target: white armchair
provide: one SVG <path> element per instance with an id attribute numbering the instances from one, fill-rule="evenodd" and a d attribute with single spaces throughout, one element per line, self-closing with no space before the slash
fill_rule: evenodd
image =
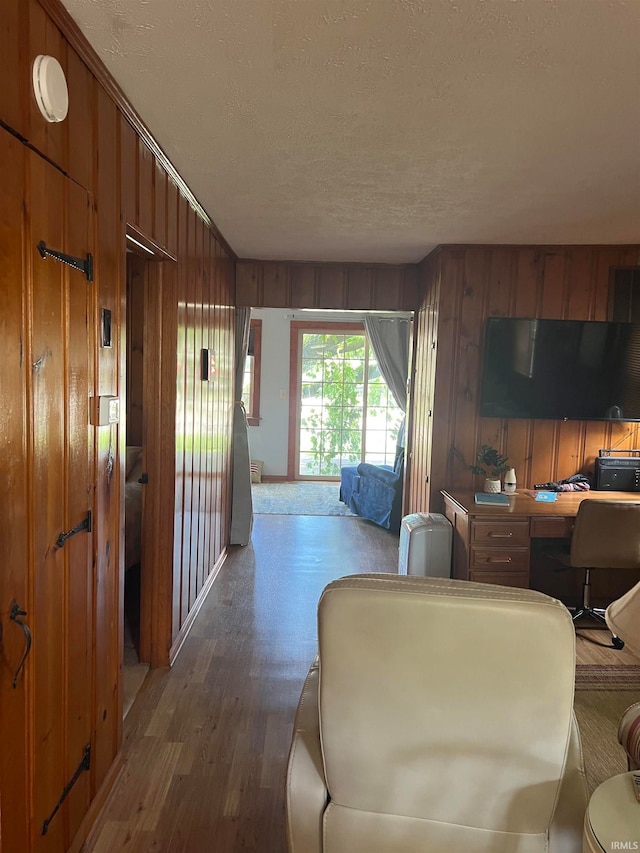
<path id="1" fill-rule="evenodd" d="M 323 592 L 318 609 L 319 657 L 309 673 L 298 708 L 288 766 L 286 800 L 289 853 L 441 853 L 445 850 L 472 850 L 476 853 L 580 853 L 587 796 L 579 736 L 573 713 L 575 658 L 574 630 L 570 614 L 560 602 L 532 591 L 443 579 L 376 574 L 348 576 L 330 584 Z"/>

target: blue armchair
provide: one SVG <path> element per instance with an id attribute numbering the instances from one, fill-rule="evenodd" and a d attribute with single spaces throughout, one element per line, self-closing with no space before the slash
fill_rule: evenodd
<path id="1" fill-rule="evenodd" d="M 359 516 L 395 532 L 400 528 L 402 509 L 402 496 L 404 465 L 404 452 L 402 448 L 397 454 L 394 467 L 383 465 L 374 465 L 367 463 L 361 463 L 357 466 L 343 467 L 341 471 L 340 500 Z"/>

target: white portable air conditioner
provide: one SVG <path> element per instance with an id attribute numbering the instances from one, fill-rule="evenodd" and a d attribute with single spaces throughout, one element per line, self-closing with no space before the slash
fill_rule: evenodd
<path id="1" fill-rule="evenodd" d="M 416 513 L 405 516 L 401 522 L 400 533 L 398 574 L 402 574 L 435 577 L 450 577 L 451 567 L 452 527 L 449 521 L 441 514 Z"/>

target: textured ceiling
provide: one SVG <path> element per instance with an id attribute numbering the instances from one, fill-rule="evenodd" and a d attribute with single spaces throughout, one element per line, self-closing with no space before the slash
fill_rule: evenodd
<path id="1" fill-rule="evenodd" d="M 254 258 L 396 262 L 417 260 L 441 243 L 640 243 L 640 0 L 63 0 L 65 6 L 238 256 Z"/>

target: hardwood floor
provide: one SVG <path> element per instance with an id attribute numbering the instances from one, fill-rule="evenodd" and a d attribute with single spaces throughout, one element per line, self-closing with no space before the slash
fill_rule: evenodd
<path id="1" fill-rule="evenodd" d="M 252 545 L 233 548 L 215 583 L 172 670 L 152 670 L 125 721 L 124 771 L 93 835 L 85 847 L 86 853 L 111 853 L 117 851 L 166 851 L 172 853 L 223 853 L 242 851 L 284 853 L 284 778 L 293 718 L 304 678 L 316 651 L 316 607 L 321 591 L 330 580 L 350 573 L 397 570 L 399 537 L 358 518 L 260 515 L 255 517 Z"/>
<path id="2" fill-rule="evenodd" d="M 124 771 L 83 853 L 143 852 L 164 853 L 284 853 L 284 780 L 293 719 L 302 684 L 316 651 L 316 605 L 322 589 L 332 579 L 349 573 L 397 570 L 399 538 L 359 518 L 256 515 L 251 546 L 233 548 L 201 610 L 172 670 L 151 671 L 125 720 Z M 578 693 L 577 704 L 591 786 L 617 771 L 609 758 L 624 762 L 615 734 L 621 710 L 638 699 L 637 693 Z M 626 662 L 627 655 L 603 647 L 606 632 L 593 631 L 577 642 L 580 663 Z"/>

